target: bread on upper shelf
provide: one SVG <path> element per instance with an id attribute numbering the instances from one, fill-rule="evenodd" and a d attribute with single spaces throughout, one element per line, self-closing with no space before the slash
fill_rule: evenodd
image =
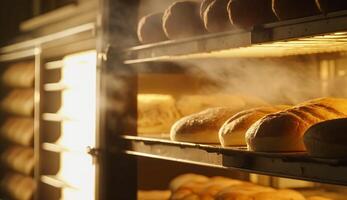
<path id="1" fill-rule="evenodd" d="M 268 152 L 281 152 L 306 151 L 303 140 L 303 137 L 306 130 L 313 125 L 319 122 L 334 119 L 343 118 L 347 116 L 347 99 L 331 98 L 320 98 L 300 104 L 284 111 L 279 112 L 267 115 L 256 122 L 247 130 L 246 137 L 247 146 L 250 150 Z"/>
<path id="2" fill-rule="evenodd" d="M 8 93 L 2 101 L 1 104 L 1 108 L 5 111 L 11 114 L 23 116 L 32 116 L 34 111 L 34 93 L 33 89 L 14 89 Z"/>
<path id="3" fill-rule="evenodd" d="M 347 158 L 347 145 L 346 147 L 347 141 L 347 118 L 342 119 L 336 119 L 322 122 L 314 125 L 307 130 L 304 135 L 304 143 L 307 150 L 309 154 L 316 157 L 327 158 Z"/>
<path id="4" fill-rule="evenodd" d="M 247 28 L 266 23 L 277 21 L 277 19 L 272 9 L 272 1 L 270 0 L 230 0 L 228 7 L 228 13 L 231 23 L 235 26 L 243 28 Z"/>
<path id="5" fill-rule="evenodd" d="M 204 25 L 207 31 L 211 33 L 220 32 L 230 30 L 234 28 L 229 19 L 227 8 L 229 1 L 230 0 L 214 0 L 212 1 L 206 0 L 202 2 L 200 9 L 201 9 L 200 13 L 202 13 L 202 18 L 204 22 Z M 204 4 L 208 4 L 207 6 Z"/>
<path id="6" fill-rule="evenodd" d="M 35 66 L 34 62 L 20 62 L 12 64 L 4 71 L 4 72 L 2 76 L 2 80 L 4 84 L 10 87 L 19 87 L 24 88 L 33 87 L 34 83 L 35 71 Z"/>
<path id="7" fill-rule="evenodd" d="M 316 0 L 317 3 L 320 10 L 325 13 L 337 11 L 342 10 L 347 10 L 347 1 L 343 0 Z"/>
<path id="8" fill-rule="evenodd" d="M 167 38 L 163 29 L 163 23 L 162 19 L 163 17 L 163 13 L 154 13 L 145 16 L 141 18 L 138 24 L 137 34 L 140 41 L 140 42 L 145 44 L 149 43 L 153 43 L 167 40 L 169 38 Z"/>
<path id="9" fill-rule="evenodd" d="M 7 148 L 3 153 L 2 151 L 1 157 L 2 163 L 13 170 L 27 175 L 32 175 L 33 173 L 35 163 L 34 156 L 34 152 L 32 148 L 28 148 L 19 146 L 12 146 Z"/>
<path id="10" fill-rule="evenodd" d="M 321 13 L 316 3 L 316 0 L 272 0 L 272 5 L 273 11 L 280 20 L 285 20 L 299 18 L 315 15 L 319 14 Z"/>
<path id="11" fill-rule="evenodd" d="M 25 146 L 30 146 L 33 144 L 34 132 L 34 122 L 32 118 L 16 117 L 10 117 L 5 120 L 0 129 L 1 133 L 2 136 L 11 142 Z"/>
<path id="12" fill-rule="evenodd" d="M 246 110 L 238 113 L 234 115 L 225 122 L 219 131 L 219 136 L 220 142 L 222 146 L 242 146 L 246 145 L 245 136 L 246 132 L 249 128 L 254 123 L 261 118 L 269 114 L 283 110 L 289 108 L 289 106 L 271 106 L 269 107 L 263 107 Z"/>
<path id="13" fill-rule="evenodd" d="M 200 35 L 206 33 L 202 19 L 200 17 L 200 3 L 192 1 L 176 1 L 165 10 L 163 18 L 163 28 L 166 35 L 169 39 L 180 39 Z"/>
<path id="14" fill-rule="evenodd" d="M 34 193 L 36 189 L 36 185 L 34 180 L 30 177 L 21 175 L 20 174 L 10 173 L 6 173 L 2 180 L 1 181 L 0 186 L 1 184 L 1 189 L 11 196 L 12 198 L 20 200 L 29 200 L 33 198 Z"/>

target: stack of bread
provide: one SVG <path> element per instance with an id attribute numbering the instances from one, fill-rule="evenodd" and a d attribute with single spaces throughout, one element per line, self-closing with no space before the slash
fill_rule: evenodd
<path id="1" fill-rule="evenodd" d="M 35 67 L 34 62 L 28 61 L 9 64 L 9 65 L 5 70 L 1 77 L 3 85 L 6 89 L 8 91 L 0 102 L 1 110 L 5 112 L 4 118 L 0 127 L 0 136 L 6 140 L 6 144 L 0 153 L 1 158 L 1 162 L 5 170 L 10 172 L 5 175 L 1 181 L 1 189 L 8 194 L 11 198 L 21 200 L 32 199 L 35 188 L 35 182 L 32 176 L 33 176 L 35 162 L 34 155 L 34 150 L 32 146 L 34 142 L 34 121 L 33 117 L 34 111 L 34 91 Z"/>
<path id="2" fill-rule="evenodd" d="M 319 199 L 330 200 L 332 199 L 324 198 L 319 196 L 311 197 L 306 198 L 300 193 L 294 190 L 286 189 L 282 189 L 278 190 L 270 187 L 261 186 L 249 182 L 237 180 L 232 179 L 223 177 L 215 177 L 209 178 L 201 175 L 193 174 L 184 174 L 173 179 L 170 184 L 170 189 L 172 193 L 170 199 L 173 200 L 188 200 L 192 199 L 197 200 L 231 200 L 314 200 Z"/>
<path id="3" fill-rule="evenodd" d="M 177 121 L 171 128 L 171 139 L 177 141 L 218 144 L 219 142 L 223 146 L 242 146 L 247 145 L 249 150 L 267 152 L 290 152 L 307 151 L 304 142 L 304 136 L 306 131 L 312 126 L 320 122 L 334 119 L 347 118 L 347 99 L 331 98 L 321 98 L 305 102 L 295 106 L 287 106 L 283 105 L 277 106 L 269 106 L 246 110 L 237 113 L 236 107 L 225 107 L 211 108 L 195 114 L 189 115 Z M 310 145 L 309 149 L 313 149 L 311 143 L 317 144 L 317 140 L 309 134 L 306 138 L 306 145 Z M 340 155 L 347 155 L 342 153 L 347 149 L 341 144 L 334 152 L 340 152 Z M 333 145 L 337 148 L 335 139 L 326 140 L 325 146 Z M 318 132 L 313 129 L 307 132 Z M 344 139 L 341 133 L 339 138 Z M 347 126 L 346 128 L 339 130 L 347 130 Z M 344 122 L 340 122 L 341 126 Z M 323 137 L 329 138 L 327 135 Z M 333 148 L 327 148 L 332 150 Z M 335 125 L 330 126 L 335 127 Z"/>
<path id="4" fill-rule="evenodd" d="M 185 0 L 173 2 L 166 10 L 146 15 L 139 20 L 137 33 L 141 43 L 151 43 L 163 41 L 170 39 L 180 39 L 200 35 L 206 33 L 213 33 L 237 29 L 238 28 L 248 29 L 254 26 L 279 20 L 286 20 L 304 17 L 347 9 L 347 2 L 340 0 L 250 0 L 202 0 L 201 2 Z"/>

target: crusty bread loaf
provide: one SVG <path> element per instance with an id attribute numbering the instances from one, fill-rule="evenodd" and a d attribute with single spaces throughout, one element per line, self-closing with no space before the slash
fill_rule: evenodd
<path id="1" fill-rule="evenodd" d="M 8 140 L 14 143 L 19 144 L 25 146 L 30 146 L 33 144 L 34 130 L 34 122 L 32 118 L 14 117 L 8 117 L 2 125 L 0 129 L 1 131 L 1 135 Z"/>
<path id="2" fill-rule="evenodd" d="M 246 140 L 248 148 L 254 151 L 277 152 L 300 151 L 305 151 L 306 149 L 303 142 L 303 136 L 306 130 L 311 126 L 322 121 L 333 119 L 343 118 L 347 116 L 347 99 L 329 98 L 320 98 L 322 99 L 317 99 L 301 104 L 290 109 L 265 116 L 253 124 L 246 132 Z"/>
<path id="3" fill-rule="evenodd" d="M 12 87 L 25 87 L 25 88 L 29 87 L 33 87 L 35 74 L 35 66 L 34 62 L 19 62 L 11 65 L 5 70 L 2 76 L 2 80 L 5 85 Z"/>
<path id="4" fill-rule="evenodd" d="M 206 31 L 204 27 L 202 19 L 200 17 L 200 5 L 198 2 L 190 1 L 179 1 L 174 3 L 165 10 L 163 18 L 163 28 L 166 35 L 169 39 L 180 39 L 200 35 L 205 33 Z"/>
<path id="5" fill-rule="evenodd" d="M 208 181 L 210 179 L 205 176 L 196 174 L 188 173 L 189 174 L 184 174 L 176 177 L 170 182 L 169 187 L 171 191 L 175 191 L 183 185 L 187 183 L 193 183 L 191 182 L 198 183 L 203 183 Z"/>
<path id="6" fill-rule="evenodd" d="M 276 190 L 278 191 L 264 192 L 258 193 L 253 195 L 253 200 L 305 200 L 305 197 L 301 194 L 300 193 L 293 190 Z"/>
<path id="7" fill-rule="evenodd" d="M 316 157 L 329 158 L 347 158 L 347 134 L 346 136 L 347 128 L 347 117 L 342 119 L 338 119 L 326 121 L 316 124 L 311 127 L 305 132 L 304 137 L 304 143 L 307 150 L 309 154 Z"/>
<path id="8" fill-rule="evenodd" d="M 167 40 L 169 38 L 167 38 L 163 29 L 163 22 L 162 24 L 163 13 L 154 13 L 145 16 L 141 18 L 138 24 L 137 34 L 140 41 L 140 42 L 145 44 L 148 43 L 153 43 Z"/>
<path id="9" fill-rule="evenodd" d="M 245 28 L 252 27 L 252 26 L 276 21 L 277 19 L 275 15 L 272 10 L 272 4 L 271 0 L 230 0 L 228 7 L 228 10 L 229 18 L 232 24 L 238 27 Z"/>
<path id="10" fill-rule="evenodd" d="M 177 141 L 187 142 L 204 143 L 219 143 L 218 131 L 224 122 L 231 116 L 240 110 L 236 108 L 220 107 L 216 108 L 211 108 L 198 113 L 187 116 L 177 121 L 172 127 L 170 132 L 170 136 L 172 140 Z"/>
<path id="11" fill-rule="evenodd" d="M 137 122 L 138 126 L 138 135 L 144 135 L 148 136 L 149 135 L 154 136 L 152 135 L 161 136 L 168 136 L 172 125 L 174 122 L 181 118 L 181 115 L 177 109 L 175 100 L 172 96 L 168 95 L 158 95 L 146 94 L 142 94 L 137 96 L 138 102 L 138 118 Z"/>
<path id="12" fill-rule="evenodd" d="M 1 187 L 3 191 L 4 191 L 14 199 L 25 200 L 29 200 L 33 198 L 33 195 L 36 189 L 36 185 L 34 180 L 30 177 L 21 175 L 20 174 L 10 173 L 6 173 L 1 183 Z"/>
<path id="13" fill-rule="evenodd" d="M 24 116 L 31 116 L 33 115 L 34 107 L 34 93 L 33 89 L 17 89 L 9 92 L 9 94 L 2 100 L 1 105 L 2 109 L 7 112 L 12 114 Z"/>
<path id="14" fill-rule="evenodd" d="M 216 200 L 240 200 L 238 199 L 247 200 L 253 200 L 253 195 L 262 192 L 270 192 L 275 191 L 275 190 L 269 187 L 265 187 L 256 185 L 250 183 L 246 183 L 246 184 L 230 186 L 231 187 L 227 187 L 219 192 L 215 197 Z"/>
<path id="15" fill-rule="evenodd" d="M 343 0 L 316 0 L 318 6 L 321 11 L 325 13 L 332 12 L 340 10 L 347 10 L 347 1 Z"/>
<path id="16" fill-rule="evenodd" d="M 278 18 L 278 19 L 283 20 L 298 18 L 310 16 L 319 14 L 321 13 L 315 1 L 316 0 L 272 0 L 272 7 L 274 12 Z"/>
<path id="17" fill-rule="evenodd" d="M 220 142 L 222 146 L 242 146 L 246 145 L 245 136 L 246 132 L 252 124 L 261 118 L 268 114 L 280 111 L 289 108 L 289 106 L 276 106 L 278 107 L 272 106 L 274 107 L 264 107 L 246 110 L 238 113 L 234 115 L 225 122 L 219 131 L 219 136 Z"/>
<path id="18" fill-rule="evenodd" d="M 212 33 L 216 32 L 220 32 L 230 30 L 234 28 L 229 19 L 227 8 L 229 1 L 230 0 L 213 0 L 206 8 L 203 14 L 204 25 L 207 31 Z"/>
<path id="19" fill-rule="evenodd" d="M 311 196 L 313 197 L 308 197 L 307 200 L 334 200 L 329 198 L 324 197 L 316 196 Z"/>
<path id="20" fill-rule="evenodd" d="M 170 198 L 171 192 L 167 190 L 160 191 L 156 190 L 152 190 L 148 191 L 141 190 L 137 192 L 137 200 L 168 200 Z"/>
<path id="21" fill-rule="evenodd" d="M 11 146 L 4 151 L 1 156 L 2 158 L 2 163 L 3 163 L 8 167 L 13 170 L 19 172 L 23 174 L 30 175 L 33 173 L 34 165 L 34 152 L 32 148 L 28 148 L 19 146 Z"/>

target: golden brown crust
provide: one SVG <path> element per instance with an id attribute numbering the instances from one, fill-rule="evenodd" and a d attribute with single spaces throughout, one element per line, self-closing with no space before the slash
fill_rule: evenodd
<path id="1" fill-rule="evenodd" d="M 139 39 L 141 43 L 153 43 L 167 40 L 168 39 L 165 34 L 162 23 L 163 13 L 154 13 L 145 16 L 141 18 L 138 24 L 137 34 Z"/>
<path id="2" fill-rule="evenodd" d="M 301 194 L 300 193 L 293 190 L 276 190 L 278 191 L 264 192 L 258 193 L 253 195 L 253 200 L 305 200 L 305 197 Z"/>
<path id="3" fill-rule="evenodd" d="M 228 118 L 240 110 L 236 109 L 223 107 L 218 108 L 211 108 L 198 113 L 187 116 L 181 119 L 174 124 L 171 129 L 170 136 L 172 140 L 185 142 L 208 143 L 219 143 L 218 131 L 222 125 Z"/>
<path id="4" fill-rule="evenodd" d="M 275 151 L 306 151 L 305 147 L 303 143 L 303 136 L 306 130 L 311 126 L 319 122 L 326 120 L 346 117 L 347 109 L 347 99 L 327 98 L 322 98 L 320 99 L 316 99 L 299 105 L 287 110 L 273 114 L 268 115 L 259 120 L 249 128 L 246 134 L 246 141 L 250 150 L 259 151 L 267 151 L 271 152 Z"/>
<path id="5" fill-rule="evenodd" d="M 204 34 L 206 31 L 204 27 L 202 19 L 200 17 L 200 4 L 196 2 L 190 1 L 179 1 L 172 4 L 169 8 L 165 10 L 163 17 L 163 28 L 166 35 L 169 39 L 180 39 L 194 36 Z"/>
<path id="6" fill-rule="evenodd" d="M 26 88 L 33 87 L 35 74 L 35 64 L 32 62 L 19 62 L 11 65 L 7 68 L 3 74 L 2 79 L 5 85 L 12 87 L 17 87 Z"/>

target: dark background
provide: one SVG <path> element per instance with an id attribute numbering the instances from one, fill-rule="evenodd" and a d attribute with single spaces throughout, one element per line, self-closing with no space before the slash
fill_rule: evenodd
<path id="1" fill-rule="evenodd" d="M 4 0 L 0 2 L 0 45 L 2 46 L 11 42 L 19 33 L 19 24 L 24 21 L 33 17 L 50 11 L 70 3 L 76 2 L 78 0 Z M 37 3 L 39 9 L 34 11 L 34 3 Z"/>

